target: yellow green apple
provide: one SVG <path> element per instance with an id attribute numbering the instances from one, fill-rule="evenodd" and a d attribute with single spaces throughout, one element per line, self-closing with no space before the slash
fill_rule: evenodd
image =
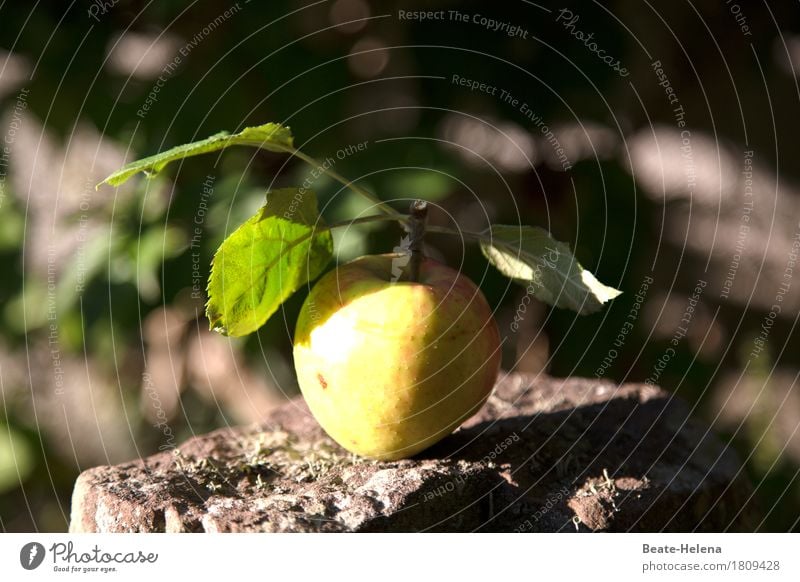
<path id="1" fill-rule="evenodd" d="M 382 460 L 391 460 L 413 456 L 446 436 L 481 408 L 493 388 L 500 366 L 500 335 L 489 306 L 478 286 L 454 269 L 428 258 L 423 258 L 415 281 L 396 280 L 398 254 L 363 256 L 330 272 L 320 279 L 305 301 L 297 323 L 294 344 L 294 360 L 300 388 L 313 415 L 328 434 L 344 448 L 359 455 Z"/>

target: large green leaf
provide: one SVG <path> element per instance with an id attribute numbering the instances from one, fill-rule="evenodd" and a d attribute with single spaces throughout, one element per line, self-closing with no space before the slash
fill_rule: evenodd
<path id="1" fill-rule="evenodd" d="M 333 256 L 333 242 L 330 232 L 319 217 L 316 196 L 313 191 L 293 188 L 273 190 L 267 194 L 267 203 L 224 241 L 215 254 L 208 284 L 209 297 L 206 312 L 212 329 L 231 336 L 241 336 L 253 332 L 263 325 L 285 300 L 304 284 L 320 275 Z"/>
<path id="2" fill-rule="evenodd" d="M 528 288 L 529 292 L 537 298 L 551 305 L 571 309 L 581 314 L 588 314 L 598 311 L 604 303 L 618 296 L 622 292 L 598 281 L 592 273 L 581 266 L 567 244 L 554 240 L 546 230 L 536 227 L 522 226 L 492 225 L 485 235 L 491 237 L 491 242 L 481 241 L 481 249 L 488 260 L 505 275 Z"/>
<path id="3" fill-rule="evenodd" d="M 224 131 L 202 140 L 178 146 L 168 150 L 128 164 L 105 179 L 101 184 L 105 183 L 115 186 L 121 185 L 134 175 L 142 171 L 150 176 L 157 174 L 169 163 L 189 157 L 221 150 L 230 146 L 243 145 L 258 147 L 277 152 L 293 152 L 293 138 L 290 128 L 274 123 L 268 123 L 263 125 L 246 128 L 238 133 L 234 134 Z"/>

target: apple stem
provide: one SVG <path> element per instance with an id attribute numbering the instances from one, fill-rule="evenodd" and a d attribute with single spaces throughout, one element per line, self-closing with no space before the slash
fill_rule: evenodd
<path id="1" fill-rule="evenodd" d="M 408 227 L 410 259 L 409 266 L 409 280 L 413 282 L 419 281 L 421 267 L 424 256 L 423 245 L 426 232 L 426 225 L 428 209 L 428 205 L 426 201 L 422 200 L 415 200 L 410 207 L 410 218 Z"/>

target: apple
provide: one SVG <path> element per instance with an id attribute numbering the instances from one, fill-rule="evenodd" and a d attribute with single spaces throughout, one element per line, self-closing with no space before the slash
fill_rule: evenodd
<path id="1" fill-rule="evenodd" d="M 326 274 L 314 286 L 301 309 L 294 339 L 294 361 L 301 391 L 313 415 L 328 434 L 345 449 L 362 456 L 382 460 L 393 460 L 412 456 L 444 438 L 480 409 L 490 394 L 499 371 L 501 357 L 499 332 L 488 303 L 477 286 L 460 272 L 430 258 L 420 257 L 413 280 L 394 280 L 392 267 L 403 255 L 385 254 L 361 257 Z"/>

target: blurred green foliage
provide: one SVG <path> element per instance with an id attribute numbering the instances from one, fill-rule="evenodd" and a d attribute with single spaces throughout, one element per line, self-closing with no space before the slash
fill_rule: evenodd
<path id="1" fill-rule="evenodd" d="M 660 291 L 686 293 L 704 272 L 704 258 L 663 242 L 663 203 L 643 195 L 627 168 L 621 137 L 649 125 L 674 123 L 639 42 L 670 67 L 671 78 L 694 128 L 741 147 L 740 105 L 748 121 L 748 146 L 781 171 L 781 179 L 797 180 L 795 125 L 764 123 L 768 106 L 778 120 L 797 120 L 793 80 L 773 62 L 776 32 L 768 11 L 751 9 L 754 49 L 772 91 L 768 97 L 755 81 L 760 73 L 749 47 L 718 1 L 698 3 L 703 19 L 683 5 L 659 7 L 679 43 L 645 4 L 616 1 L 605 6 L 569 2 L 610 54 L 619 55 L 633 74 L 623 80 L 553 22 L 553 17 L 524 3 L 427 2 L 424 9 L 458 9 L 524 25 L 532 37 L 526 40 L 461 25 L 374 18 L 363 27 L 332 27 L 332 1 L 305 8 L 285 0 L 245 4 L 192 48 L 166 80 L 145 115 L 139 115 L 158 77 L 131 76 L 109 65 L 108 52 L 122 33 L 167 39 L 171 57 L 230 6 L 218 3 L 122 1 L 94 21 L 83 4 L 51 2 L 0 8 L 0 48 L 21 59 L 27 74 L 2 96 L 3 111 L 13 107 L 18 85 L 31 90 L 24 124 L 42 124 L 48 142 L 69 150 L 77 128 L 92 127 L 115 149 L 76 171 L 109 170 L 100 158 L 126 153 L 129 160 L 215 133 L 269 121 L 290 124 L 301 149 L 321 159 L 350 144 L 369 141 L 366 151 L 336 160 L 336 170 L 389 201 L 420 196 L 438 203 L 432 220 L 478 230 L 491 222 L 545 226 L 560 240 L 570 241 L 580 261 L 603 281 L 626 291 L 606 311 L 583 318 L 562 310 L 547 310 L 530 324 L 541 327 L 550 342 L 546 368 L 555 375 L 594 375 L 630 310 L 644 275 L 659 272 Z M 138 180 L 130 189 L 91 191 L 90 210 L 58 215 L 59 161 L 18 140 L 11 165 L 28 155 L 51 167 L 52 178 L 45 189 L 13 191 L 20 181 L 5 180 L 0 239 L 2 318 L 0 349 L 4 416 L 0 417 L 0 530 L 65 530 L 73 479 L 89 464 L 118 461 L 156 451 L 164 438 L 142 404 L 146 325 L 166 305 L 186 315 L 187 329 L 203 328 L 202 304 L 189 298 L 194 265 L 205 282 L 213 252 L 224 238 L 261 205 L 266 189 L 302 184 L 309 167 L 280 155 L 239 150 L 187 160 L 152 181 Z M 456 111 L 536 133 L 517 107 L 448 82 L 453 73 L 481 80 L 523 98 L 553 127 L 578 120 L 606 126 L 618 141 L 604 147 L 600 161 L 588 156 L 567 173 L 545 162 L 547 143 L 537 142 L 537 166 L 523 171 L 492 158 L 495 167 L 441 142 L 450 122 L 463 121 Z M 69 372 L 106 380 L 106 397 L 94 383 L 80 405 L 95 411 L 109 400 L 119 426 L 62 422 L 60 399 L 36 384 L 37 372 L 48 369 L 48 265 L 34 251 L 49 222 L 79 229 L 83 213 L 92 224 L 87 241 L 62 256 L 55 296 L 60 353 L 80 365 Z M 742 352 L 759 327 L 765 311 L 732 305 L 718 306 L 733 349 L 707 353 L 684 341 L 659 382 L 691 402 L 712 423 L 719 415 L 714 395 L 728 373 L 742 368 Z M 798 460 L 781 453 L 782 442 L 762 437 L 770 428 L 769 408 L 726 430 L 758 488 L 759 503 L 766 512 L 779 500 L 781 511 L 769 511 L 763 530 L 796 528 L 800 499 L 796 480 Z M 304 295 L 301 291 L 253 337 L 231 344 L 255 375 L 270 379 L 273 388 L 289 395 L 297 393 L 291 368 L 291 332 Z M 431 250 L 478 282 L 506 327 L 522 292 L 486 264 L 476 247 L 433 235 Z M 171 423 L 178 439 L 236 421 L 234 398 L 221 405 L 202 391 L 185 388 Z M 643 381 L 669 342 L 641 322 L 605 376 L 620 381 Z M 336 235 L 337 260 L 344 261 L 367 252 L 390 252 L 403 235 L 395 226 L 364 225 Z M 313 181 L 325 219 L 334 222 L 370 212 L 369 206 L 326 177 Z M 788 347 L 755 376 L 768 377 L 773 364 L 796 370 L 798 346 L 789 321 L 778 323 L 771 339 Z M 357 72 L 377 65 L 347 56 L 365 40 L 392 47 L 382 68 L 372 75 Z M 201 190 L 207 176 L 214 176 L 214 193 L 203 217 L 201 245 L 191 246 Z M 784 33 L 800 34 L 796 7 L 772 6 Z M 370 2 L 370 15 L 391 15 L 424 3 Z M 714 43 L 722 46 L 737 84 L 734 96 Z M 514 367 L 520 348 L 509 342 L 504 365 Z M 86 431 L 85 441 L 69 443 L 68 431 Z M 634 40 L 606 10 L 629 24 Z M 186 386 L 191 371 L 177 370 Z M 662 301 L 653 291 L 647 301 Z"/>

